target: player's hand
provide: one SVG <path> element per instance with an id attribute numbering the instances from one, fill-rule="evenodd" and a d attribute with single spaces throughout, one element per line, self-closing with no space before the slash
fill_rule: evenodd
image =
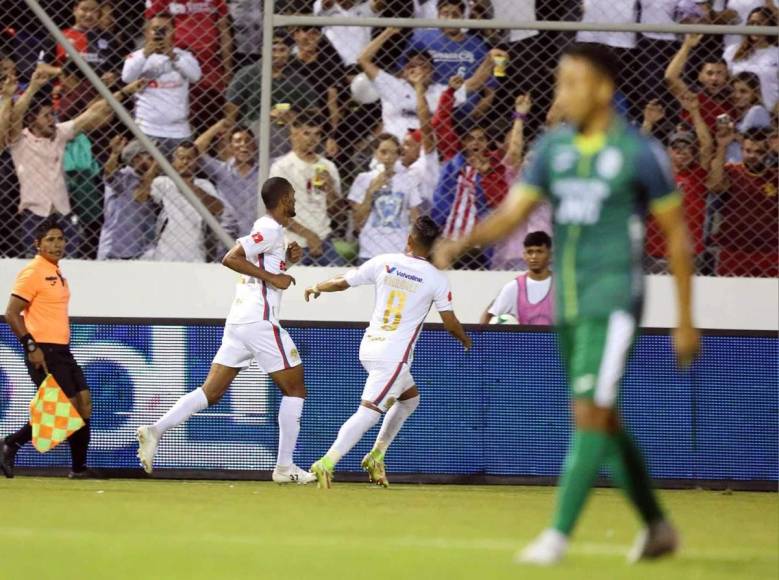
<path id="1" fill-rule="evenodd" d="M 42 367 L 47 375 L 49 374 L 44 355 L 42 350 L 38 347 L 33 351 L 28 354 L 28 358 L 30 362 L 36 369 Z"/>
<path id="2" fill-rule="evenodd" d="M 285 290 L 296 283 L 295 278 L 287 274 L 276 274 L 271 278 L 270 283 L 277 288 L 281 290 Z"/>
<path id="3" fill-rule="evenodd" d="M 308 302 L 312 299 L 318 298 L 322 294 L 319 290 L 317 285 L 306 289 L 304 293 L 304 297 L 306 302 Z"/>
<path id="4" fill-rule="evenodd" d="M 458 241 L 448 240 L 444 240 L 446 239 L 437 241 L 433 249 L 433 264 L 440 269 L 448 269 L 457 259 L 463 252 L 462 244 Z"/>
<path id="5" fill-rule="evenodd" d="M 286 259 L 289 263 L 294 264 L 298 263 L 302 258 L 303 250 L 298 243 L 293 241 L 287 246 L 286 255 Z"/>
<path id="6" fill-rule="evenodd" d="M 691 325 L 679 326 L 674 330 L 673 335 L 674 346 L 679 366 L 683 368 L 689 366 L 698 354 L 700 349 L 700 332 Z"/>

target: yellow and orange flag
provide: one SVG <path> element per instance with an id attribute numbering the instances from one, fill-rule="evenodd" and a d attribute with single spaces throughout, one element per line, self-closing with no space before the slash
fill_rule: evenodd
<path id="1" fill-rule="evenodd" d="M 44 453 L 52 449 L 65 440 L 73 433 L 86 424 L 74 406 L 64 393 L 52 375 L 48 374 L 40 386 L 29 407 L 33 434 L 33 444 L 38 451 Z"/>

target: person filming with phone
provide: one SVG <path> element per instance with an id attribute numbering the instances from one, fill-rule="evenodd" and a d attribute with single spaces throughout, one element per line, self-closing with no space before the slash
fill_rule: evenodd
<path id="1" fill-rule="evenodd" d="M 190 85 L 200 80 L 202 72 L 197 59 L 188 51 L 174 47 L 173 42 L 174 30 L 172 17 L 161 13 L 146 22 L 143 48 L 132 53 L 125 61 L 122 73 L 123 82 L 130 82 L 142 77 L 149 80 L 145 90 L 137 95 L 135 105 L 135 121 L 146 135 L 154 140 L 164 155 L 169 156 L 180 142 L 192 138 L 192 132 L 189 120 L 190 106 L 189 97 Z"/>

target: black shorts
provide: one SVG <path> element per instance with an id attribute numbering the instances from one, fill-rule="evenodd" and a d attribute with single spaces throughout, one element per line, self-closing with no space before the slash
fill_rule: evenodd
<path id="1" fill-rule="evenodd" d="M 44 343 L 39 343 L 38 346 L 42 351 L 49 371 L 54 377 L 67 397 L 72 398 L 80 391 L 89 390 L 84 374 L 72 354 L 68 345 Z M 35 368 L 26 357 L 26 362 L 29 374 L 36 386 L 40 386 L 46 375 L 43 367 Z"/>

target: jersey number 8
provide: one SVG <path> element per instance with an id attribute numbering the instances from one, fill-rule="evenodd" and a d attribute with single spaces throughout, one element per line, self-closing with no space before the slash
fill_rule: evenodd
<path id="1" fill-rule="evenodd" d="M 407 296 L 405 292 L 398 290 L 392 290 L 388 297 L 386 308 L 385 307 L 382 329 L 386 331 L 396 331 L 400 323 Z"/>

